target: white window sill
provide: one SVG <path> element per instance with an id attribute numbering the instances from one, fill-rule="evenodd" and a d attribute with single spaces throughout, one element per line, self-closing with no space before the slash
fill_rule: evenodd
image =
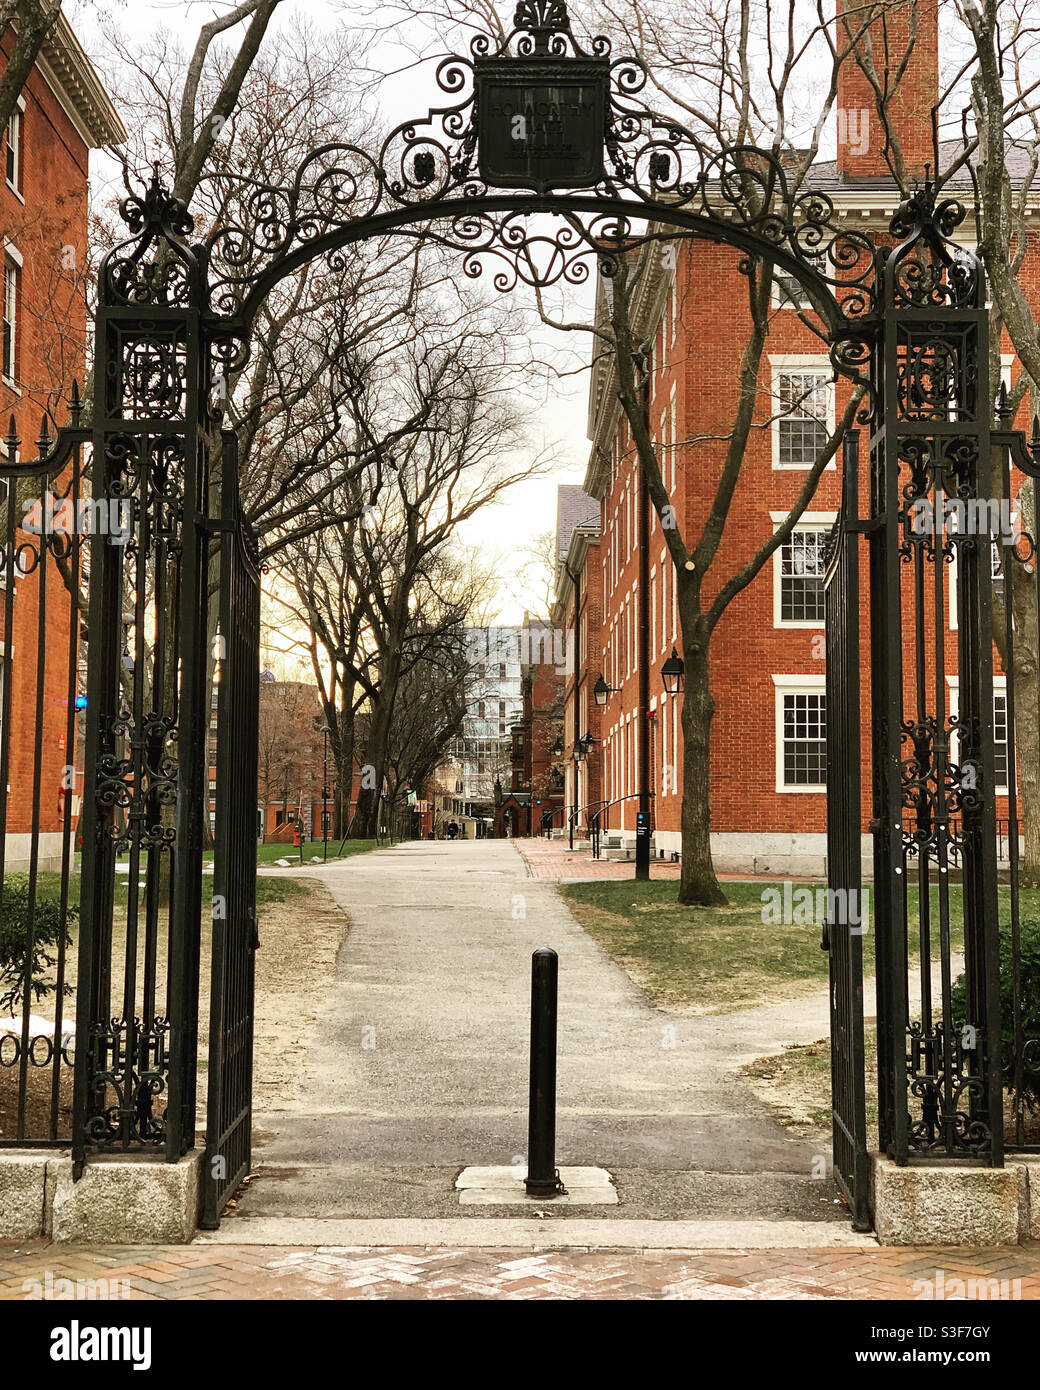
<path id="1" fill-rule="evenodd" d="M 24 206 L 25 203 L 25 198 L 23 193 L 9 180 L 5 179 L 5 182 L 8 189 Z"/>
<path id="2" fill-rule="evenodd" d="M 778 794 L 808 794 L 825 795 L 827 790 L 826 784 L 808 784 L 804 785 L 778 785 L 776 789 Z"/>
<path id="3" fill-rule="evenodd" d="M 779 620 L 774 621 L 774 630 L 816 630 L 821 631 L 825 629 L 825 620 Z"/>
<path id="4" fill-rule="evenodd" d="M 14 393 L 20 397 L 22 392 L 13 379 L 5 375 L 0 374 L 0 382 Z"/>

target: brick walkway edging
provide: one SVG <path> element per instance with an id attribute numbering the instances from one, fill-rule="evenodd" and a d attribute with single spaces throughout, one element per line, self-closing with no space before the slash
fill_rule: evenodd
<path id="1" fill-rule="evenodd" d="M 313 1245 L 281 1246 L 200 1242 L 178 1247 L 55 1246 L 33 1241 L 27 1246 L 0 1243 L 0 1301 L 105 1296 L 135 1300 L 618 1300 L 803 1300 L 944 1299 L 1034 1300 L 1040 1297 L 1040 1244 L 975 1250 L 939 1248 L 855 1247 L 743 1250 L 476 1249 L 409 1246 L 379 1249 Z"/>

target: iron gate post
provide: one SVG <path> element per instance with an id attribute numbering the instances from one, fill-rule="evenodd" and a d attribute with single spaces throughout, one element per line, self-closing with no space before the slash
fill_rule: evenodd
<path id="1" fill-rule="evenodd" d="M 901 205 L 892 229 L 903 240 L 879 258 L 878 294 L 884 339 L 875 360 L 876 411 L 871 442 L 871 552 L 874 838 L 881 1146 L 897 1164 L 937 1156 L 999 1166 L 1003 1160 L 993 718 L 993 643 L 988 529 L 979 530 L 990 492 L 990 410 L 988 326 L 983 265 L 949 239 L 965 210 L 950 200 L 938 204 L 928 182 Z M 957 660 L 960 705 L 954 714 L 947 686 L 948 566 L 957 566 Z M 950 872 L 959 862 L 963 878 L 960 918 L 964 934 L 965 1015 L 955 1009 L 952 935 L 958 913 Z M 948 498 L 975 515 L 975 525 L 947 527 Z M 920 954 L 920 990 L 911 1000 L 908 973 L 910 943 Z"/>
<path id="2" fill-rule="evenodd" d="M 200 255 L 185 242 L 192 220 L 154 176 L 144 196 L 123 203 L 131 238 L 108 253 L 101 269 L 96 320 L 92 498 L 125 508 L 127 534 L 118 536 L 97 527 L 92 537 L 88 630 L 91 638 L 82 821 L 81 923 L 72 1157 L 78 1174 L 89 1149 L 159 1152 L 173 1162 L 194 1144 L 202 826 L 207 722 L 205 716 L 206 514 L 209 353 L 202 326 L 205 291 Z M 125 944 L 113 938 L 117 854 L 127 855 Z M 164 964 L 168 983 L 165 998 L 158 987 Z"/>

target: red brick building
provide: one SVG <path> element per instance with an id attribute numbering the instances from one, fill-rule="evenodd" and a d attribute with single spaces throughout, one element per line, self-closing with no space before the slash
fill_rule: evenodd
<path id="1" fill-rule="evenodd" d="M 64 16 L 58 18 L 20 95 L 17 110 L 2 137 L 3 176 L 0 180 L 0 235 L 2 239 L 2 344 L 0 348 L 0 433 L 6 436 L 12 415 L 23 456 L 33 455 L 43 413 L 62 423 L 73 379 L 85 379 L 89 154 L 92 149 L 122 142 L 127 135 L 105 90 Z M 0 630 L 4 675 L 9 687 L 9 797 L 5 843 L 7 870 L 26 867 L 34 796 L 34 749 L 39 725 L 37 699 L 42 688 L 42 749 L 38 789 L 41 867 L 55 867 L 60 861 L 62 816 L 78 814 L 80 768 L 75 751 L 65 748 L 68 698 L 68 596 L 60 588 L 53 566 L 17 566 L 10 633 Z M 42 574 L 47 585 L 47 652 L 44 664 L 37 665 Z M 0 63 L 5 67 L 15 40 L 10 28 L 0 36 Z M 14 546 L 38 549 L 39 538 L 18 529 Z M 76 779 L 63 796 L 70 767 Z M 4 604 L 0 603 L 0 629 L 4 623 Z"/>
<path id="2" fill-rule="evenodd" d="M 718 869 L 819 873 L 824 863 L 826 825 L 823 544 L 840 502 L 840 467 L 831 465 L 792 535 L 753 582 L 730 603 L 712 638 L 710 669 L 716 712 L 712 726 L 711 803 L 713 851 Z M 652 343 L 650 419 L 669 496 L 686 539 L 700 535 L 713 498 L 735 412 L 739 362 L 751 328 L 738 251 L 706 242 L 650 246 L 643 254 L 633 309 L 634 338 Z M 600 533 L 595 551 L 578 546 L 570 560 L 593 604 L 598 593 L 587 560 L 597 553 L 603 601 L 598 664 L 610 693 L 602 713 L 602 741 L 596 745 L 605 800 L 624 798 L 606 816 L 608 843 L 634 846 L 638 765 L 638 497 L 633 445 L 607 361 L 594 368 L 588 417 L 592 447 L 584 488 L 600 504 Z M 848 382 L 835 380 L 822 341 L 798 316 L 799 287 L 781 282 L 775 291 L 753 428 L 723 539 L 704 597 L 709 602 L 722 582 L 749 559 L 789 512 L 821 444 L 848 399 Z M 651 507 L 648 612 L 650 640 L 650 772 L 655 855 L 679 851 L 682 790 L 681 698 L 666 693 L 660 670 L 674 645 L 682 655 L 673 568 L 657 516 Z M 881 241 L 900 198 L 886 166 L 872 97 L 858 68 L 849 62 L 839 85 L 837 159 L 816 164 L 809 182 L 830 194 L 839 217 Z M 916 6 L 921 35 L 895 111 L 909 168 L 923 177 L 932 152 L 929 113 L 937 92 L 937 25 L 934 7 Z M 577 716 L 568 705 L 567 734 L 583 722 L 597 666 L 580 661 L 576 667 Z M 558 571 L 558 622 L 572 622 L 575 582 L 562 565 Z M 1022 279 L 1040 301 L 1040 238 L 1032 233 Z M 957 700 L 956 645 L 948 644 L 947 682 L 952 709 Z M 1000 364 L 1006 381 L 1016 377 L 1020 367 L 1005 336 Z M 1006 729 L 1002 677 L 995 677 L 997 734 Z M 898 50 L 905 14 L 888 12 L 889 35 Z M 595 774 L 588 764 L 577 774 L 578 804 Z M 956 574 L 951 575 L 950 626 L 956 626 Z M 973 245 L 970 218 L 961 227 L 965 245 Z"/>
<path id="3" fill-rule="evenodd" d="M 511 727 L 510 786 L 495 803 L 494 833 L 498 836 L 528 836 L 539 833 L 550 820 L 558 827 L 565 795 L 560 756 L 564 703 L 564 675 L 562 653 L 556 650 L 553 630 L 547 623 L 532 623 L 526 615 L 520 634 L 522 712 L 520 720 Z"/>
<path id="4" fill-rule="evenodd" d="M 566 664 L 563 729 L 564 802 L 569 811 L 560 829 L 569 829 L 567 822 L 574 807 L 576 827 L 581 831 L 607 798 L 603 779 L 601 711 L 592 691 L 602 671 L 602 633 L 604 569 L 600 555 L 600 509 L 596 499 L 579 487 L 559 487 L 557 533 L 558 578 L 552 619 L 557 629 L 565 634 Z"/>

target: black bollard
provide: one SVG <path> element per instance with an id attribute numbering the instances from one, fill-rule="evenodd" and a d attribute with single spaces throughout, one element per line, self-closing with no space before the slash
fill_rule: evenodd
<path id="1" fill-rule="evenodd" d="M 555 1164 L 556 1077 L 558 968 L 558 954 L 550 948 L 540 948 L 532 954 L 532 1000 L 528 1156 L 528 1172 L 525 1182 L 527 1195 L 539 1197 L 553 1197 L 566 1192 Z"/>

